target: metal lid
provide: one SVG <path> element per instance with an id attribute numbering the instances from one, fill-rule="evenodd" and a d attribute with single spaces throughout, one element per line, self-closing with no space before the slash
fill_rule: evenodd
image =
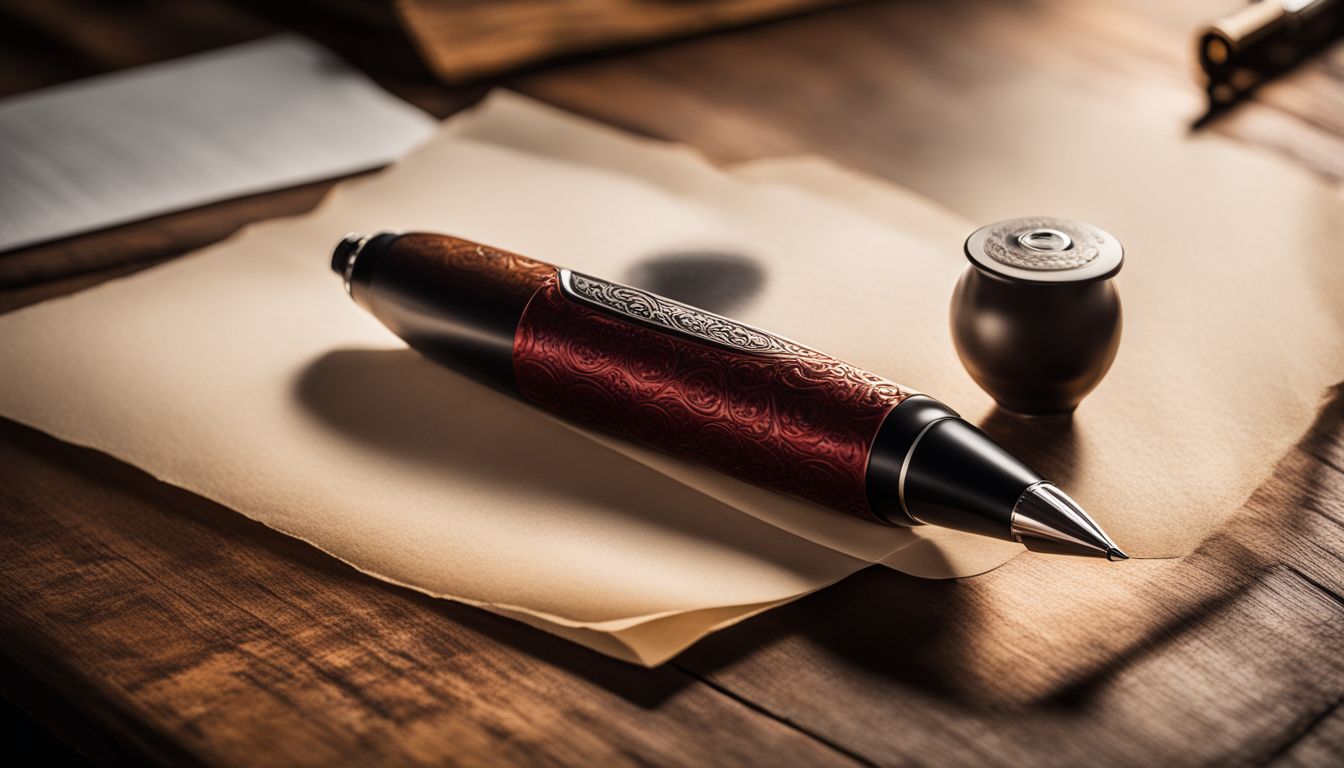
<path id="1" fill-rule="evenodd" d="M 1025 217 L 997 222 L 978 229 L 966 240 L 965 249 L 968 259 L 980 269 L 1011 281 L 1030 283 L 1051 283 L 1082 282 L 1110 278 L 1118 272 L 1123 262 L 1123 248 L 1115 237 L 1094 225 L 1053 217 Z"/>

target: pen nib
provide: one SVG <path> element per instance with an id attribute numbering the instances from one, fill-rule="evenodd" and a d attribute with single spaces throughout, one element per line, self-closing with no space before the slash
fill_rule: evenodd
<path id="1" fill-rule="evenodd" d="M 1012 537 L 1033 551 L 1099 557 L 1114 561 L 1129 559 L 1075 501 L 1051 483 L 1042 482 L 1029 487 L 1020 497 L 1012 513 L 1010 526 Z"/>

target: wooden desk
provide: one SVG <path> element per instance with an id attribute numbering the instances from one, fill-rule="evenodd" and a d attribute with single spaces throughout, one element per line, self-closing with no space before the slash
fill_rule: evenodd
<path id="1" fill-rule="evenodd" d="M 1344 390 L 1339 390 L 1312 430 L 1238 515 L 1181 561 L 1132 562 L 1084 585 L 1118 610 L 1101 612 L 1064 587 L 1061 562 L 1025 556 L 982 578 L 927 582 L 879 568 L 713 636 L 658 670 L 637 669 L 473 608 L 430 599 L 372 580 L 306 546 L 113 460 L 0 420 L 0 684 L 26 740 L 108 761 L 155 760 L 245 764 L 413 763 L 880 764 L 1337 764 L 1344 746 Z M 503 80 L 506 86 L 637 131 L 693 144 L 720 161 L 803 151 L 832 156 L 941 199 L 953 188 L 930 159 L 954 119 L 957 82 L 985 75 L 958 50 L 989 51 L 1005 76 L 1068 71 L 1079 86 L 1132 96 L 1187 123 L 1198 109 L 1189 29 L 1234 0 L 1024 3 L 953 0 L 939 3 L 865 3 L 735 32 L 546 67 Z M 292 24 L 332 45 L 402 95 L 443 116 L 481 96 L 486 86 L 450 90 L 428 82 L 389 26 L 316 23 L 301 11 L 209 2 L 140 2 L 113 12 L 76 0 L 10 0 L 0 11 L 0 92 L 7 93 L 249 38 Z M 0 257 L 0 307 L 11 308 L 83 287 L 218 239 L 246 221 L 311 208 L 325 184 L 205 208 Z M 1338 46 L 1208 129 L 1284 154 L 1325 177 L 1344 180 L 1344 51 Z M 55 267 L 87 270 L 74 278 L 42 280 Z M 1023 48 L 1028 34 L 1050 36 L 1058 45 Z"/>

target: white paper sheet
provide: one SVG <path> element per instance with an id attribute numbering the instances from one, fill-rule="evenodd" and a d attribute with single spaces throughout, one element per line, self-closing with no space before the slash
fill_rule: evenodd
<path id="1" fill-rule="evenodd" d="M 309 40 L 285 35 L 23 94 L 0 102 L 0 251 L 216 201 L 365 170 L 390 162 L 432 135 L 437 123 L 428 115 L 381 90 L 367 78 Z"/>

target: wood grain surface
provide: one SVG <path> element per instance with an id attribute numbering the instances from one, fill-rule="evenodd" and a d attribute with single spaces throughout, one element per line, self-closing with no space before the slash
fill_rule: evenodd
<path id="1" fill-rule="evenodd" d="M 844 0 L 698 0 L 694 2 L 667 2 L 663 0 L 494 0 L 485 3 L 456 0 L 391 0 L 394 7 L 430 67 L 446 82 L 457 82 L 565 55 L 608 49 L 711 30 L 728 28 L 771 17 L 788 15 Z"/>
<path id="2" fill-rule="evenodd" d="M 1242 511 L 1186 558 L 1115 565 L 1023 557 L 986 576 L 947 582 L 923 581 L 879 568 L 714 635 L 659 670 L 636 669 L 493 615 L 375 582 L 302 544 L 101 455 L 0 420 L 0 687 L 29 742 L 107 762 L 254 764 L 539 764 L 1338 765 L 1344 740 L 1344 390 L 1334 391 L 1309 435 L 1290 453 Z M 957 152 L 958 84 L 987 76 L 979 59 L 956 50 L 993 51 L 999 77 L 1066 74 L 1080 91 L 1140 103 L 1175 122 L 1197 117 L 1202 94 L 1193 74 L 1191 29 L 1235 1 L 867 2 L 755 28 L 534 70 L 502 84 L 643 133 L 689 143 L 722 161 L 805 151 L 826 155 L 941 199 L 955 192 L 955 179 L 937 179 L 933 159 Z M 421 71 L 393 26 L 342 21 L 257 2 L 139 0 L 112 8 L 85 0 L 8 0 L 0 6 L 0 93 L 10 93 L 295 27 L 332 46 L 398 93 L 443 116 L 481 96 L 487 84 L 447 90 Z M 198 247 L 249 221 L 313 206 L 327 185 L 313 185 L 0 256 L 0 310 L 59 295 Z M 1338 45 L 1204 128 L 1291 159 L 1328 179 L 1344 179 L 1344 51 Z"/>

